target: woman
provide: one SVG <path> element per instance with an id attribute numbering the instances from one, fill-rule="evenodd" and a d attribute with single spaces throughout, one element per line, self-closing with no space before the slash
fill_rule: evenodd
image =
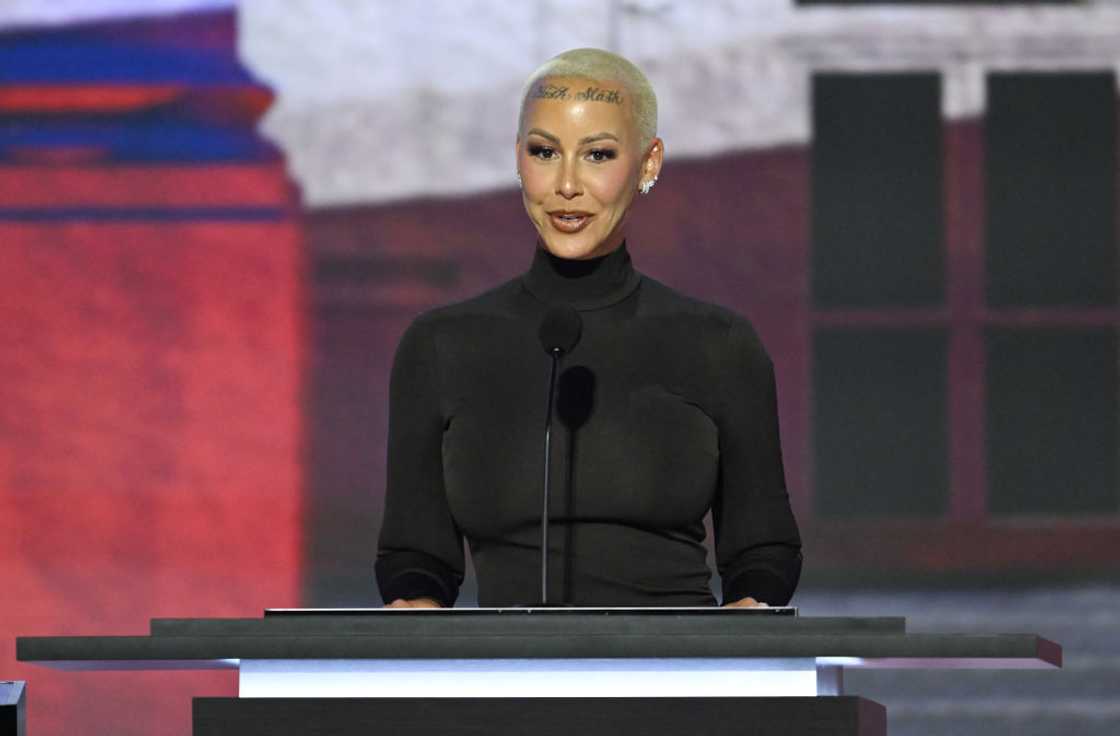
<path id="1" fill-rule="evenodd" d="M 543 431 L 551 361 L 538 340 L 538 327 L 550 304 L 570 303 L 582 316 L 582 337 L 561 363 L 552 446 L 548 601 L 569 605 L 715 605 L 709 584 L 703 517 L 711 509 L 724 606 L 786 605 L 794 592 L 801 568 L 800 538 L 786 492 L 780 451 L 773 365 L 748 321 L 726 308 L 687 297 L 633 269 L 624 233 L 636 192 L 649 193 L 661 168 L 664 144 L 656 135 L 656 98 L 645 76 L 628 60 L 600 49 L 580 48 L 555 56 L 531 74 L 524 90 L 515 150 L 523 203 L 539 235 L 527 272 L 471 299 L 425 311 L 408 326 L 397 348 L 391 375 L 386 507 L 375 566 L 381 594 L 390 607 L 452 606 L 464 574 L 463 538 L 470 544 L 482 606 L 531 605 L 540 601 L 540 505 L 543 470 Z"/>

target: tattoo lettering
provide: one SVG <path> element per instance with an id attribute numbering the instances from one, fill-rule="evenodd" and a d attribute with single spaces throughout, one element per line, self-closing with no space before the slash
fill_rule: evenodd
<path id="1" fill-rule="evenodd" d="M 601 101 L 621 105 L 623 99 L 620 93 L 616 90 L 605 90 L 595 87 L 588 87 L 586 90 L 576 93 L 575 98 L 579 100 Z"/>
<path id="2" fill-rule="evenodd" d="M 583 90 L 576 92 L 573 96 L 569 97 L 569 87 L 552 84 L 541 83 L 530 93 L 529 97 L 535 99 L 557 99 L 562 100 L 573 99 L 583 101 L 600 101 L 619 105 L 623 104 L 623 98 L 620 92 L 616 90 L 605 90 L 601 88 L 590 86 Z"/>
<path id="3" fill-rule="evenodd" d="M 538 84 L 529 96 L 536 99 L 568 99 L 568 87 L 551 84 Z"/>

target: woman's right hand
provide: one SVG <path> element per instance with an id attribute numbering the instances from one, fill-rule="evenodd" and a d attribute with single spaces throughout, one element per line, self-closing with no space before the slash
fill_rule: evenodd
<path id="1" fill-rule="evenodd" d="M 442 608 L 441 604 L 433 598 L 427 597 L 421 597 L 412 599 L 396 599 L 389 603 L 385 604 L 385 608 Z"/>

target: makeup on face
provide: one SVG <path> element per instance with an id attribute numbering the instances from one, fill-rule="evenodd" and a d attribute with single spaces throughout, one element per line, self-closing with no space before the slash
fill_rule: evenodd
<path id="1" fill-rule="evenodd" d="M 620 101 L 623 96 L 601 86 L 591 86 L 595 94 L 570 95 L 564 90 L 589 88 L 586 84 L 568 84 L 555 79 L 542 93 L 526 101 L 525 128 L 518 147 L 519 169 L 521 173 L 523 202 L 546 248 L 558 256 L 573 258 L 589 258 L 605 254 L 621 243 L 621 228 L 635 188 L 639 161 L 627 143 L 637 135 L 628 110 Z"/>

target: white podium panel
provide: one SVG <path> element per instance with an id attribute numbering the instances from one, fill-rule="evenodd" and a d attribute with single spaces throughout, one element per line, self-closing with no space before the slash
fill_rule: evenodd
<path id="1" fill-rule="evenodd" d="M 817 664 L 814 658 L 781 659 L 769 658 L 686 658 L 564 659 L 242 659 L 240 663 L 239 696 L 245 698 L 293 697 L 314 698 L 347 697 L 456 697 L 478 698 L 499 697 L 721 697 L 810 696 L 838 693 L 824 681 L 819 693 Z"/>

